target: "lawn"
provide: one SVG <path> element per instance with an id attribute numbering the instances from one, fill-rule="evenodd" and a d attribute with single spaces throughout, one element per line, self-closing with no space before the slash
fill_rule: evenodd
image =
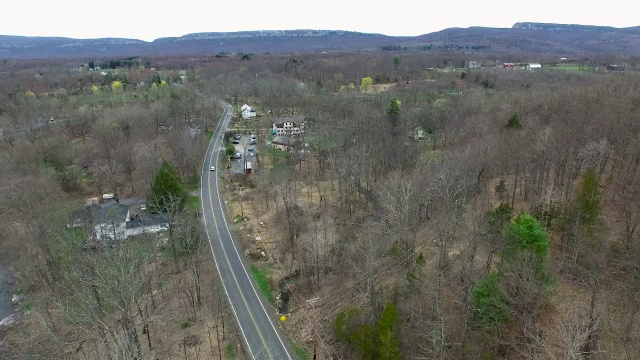
<path id="1" fill-rule="evenodd" d="M 556 66 L 550 66 L 545 68 L 556 70 L 566 71 L 573 72 L 590 72 L 591 70 L 589 66 L 575 65 L 560 65 Z"/>
<path id="2" fill-rule="evenodd" d="M 197 211 L 200 209 L 200 197 L 191 195 L 187 198 L 186 207 L 192 210 Z"/>
<path id="3" fill-rule="evenodd" d="M 264 269 L 260 269 L 255 266 L 252 263 L 251 268 L 251 273 L 260 290 L 263 295 L 271 304 L 275 304 L 275 300 L 272 292 L 271 291 L 271 287 L 267 278 L 267 271 Z"/>
<path id="4" fill-rule="evenodd" d="M 298 359 L 303 360 L 309 360 L 309 355 L 306 349 L 300 345 L 294 342 L 293 344 L 294 350 L 295 353 Z"/>

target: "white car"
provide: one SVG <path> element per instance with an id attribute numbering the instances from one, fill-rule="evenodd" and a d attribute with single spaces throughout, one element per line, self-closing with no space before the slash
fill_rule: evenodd
<path id="1" fill-rule="evenodd" d="M 215 171 L 215 167 L 213 166 L 211 166 L 210 169 L 210 171 Z"/>

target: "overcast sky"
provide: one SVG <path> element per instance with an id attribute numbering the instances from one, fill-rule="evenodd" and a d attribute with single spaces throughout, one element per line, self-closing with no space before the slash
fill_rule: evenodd
<path id="1" fill-rule="evenodd" d="M 156 1 L 140 0 L 115 0 L 99 1 L 77 0 L 5 0 L 1 6 L 0 35 L 55 36 L 82 38 L 115 37 L 140 39 L 150 41 L 160 37 L 177 36 L 197 32 L 221 32 L 251 30 L 318 29 L 355 31 L 408 36 L 418 35 L 453 27 L 485 26 L 494 27 L 509 27 L 519 21 L 567 23 L 593 25 L 606 25 L 618 27 L 639 26 L 640 21 L 635 12 L 626 10 L 618 4 L 609 6 L 605 2 L 593 7 L 583 0 L 544 0 L 513 2 L 457 0 L 451 1 L 403 0 L 384 1 L 380 0 L 322 0 L 318 1 L 284 0 L 245 0 L 241 1 L 203 0 Z"/>

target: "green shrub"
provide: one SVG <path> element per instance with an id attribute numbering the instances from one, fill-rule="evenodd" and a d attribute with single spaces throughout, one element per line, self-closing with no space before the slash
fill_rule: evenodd
<path id="1" fill-rule="evenodd" d="M 500 288 L 497 274 L 489 274 L 484 280 L 476 284 L 473 292 L 474 314 L 474 322 L 480 327 L 492 332 L 496 331 L 505 323 L 510 319 L 511 313 L 510 305 L 506 296 Z"/>

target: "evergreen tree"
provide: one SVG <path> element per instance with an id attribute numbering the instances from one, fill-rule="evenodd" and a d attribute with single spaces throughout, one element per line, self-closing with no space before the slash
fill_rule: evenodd
<path id="1" fill-rule="evenodd" d="M 148 207 L 150 211 L 156 213 L 165 212 L 170 208 L 175 208 L 176 206 L 181 210 L 184 206 L 188 195 L 180 178 L 176 172 L 167 161 L 163 161 L 161 166 L 153 180 L 148 198 Z"/>
<path id="2" fill-rule="evenodd" d="M 400 66 L 400 59 L 398 57 L 394 57 L 393 62 L 393 66 L 395 71 L 398 71 Z"/>
<path id="3" fill-rule="evenodd" d="M 387 108 L 386 113 L 393 131 L 396 133 L 399 125 L 400 119 L 400 109 L 401 101 L 394 98 L 390 102 Z"/>
<path id="4" fill-rule="evenodd" d="M 397 360 L 401 359 L 400 343 L 397 334 L 396 326 L 399 321 L 398 313 L 393 303 L 389 302 L 385 305 L 378 321 L 378 333 L 379 341 L 377 342 L 379 347 L 377 359 L 384 360 Z"/>
<path id="5" fill-rule="evenodd" d="M 505 127 L 508 129 L 520 130 L 522 127 L 520 115 L 516 112 L 509 118 L 509 119 Z"/>
<path id="6" fill-rule="evenodd" d="M 512 220 L 507 229 L 508 240 L 508 244 L 503 256 L 503 261 L 509 261 L 516 258 L 517 253 L 523 251 L 531 251 L 535 253 L 541 264 L 546 260 L 549 243 L 547 238 L 546 233 L 542 227 L 534 217 L 526 213 L 522 213 Z"/>
<path id="7" fill-rule="evenodd" d="M 479 282 L 475 287 L 473 293 L 474 315 L 474 320 L 477 325 L 491 332 L 498 332 L 501 326 L 510 319 L 511 312 L 507 297 L 500 288 L 499 283 L 499 277 L 494 273 L 488 275 L 485 279 Z"/>
<path id="8" fill-rule="evenodd" d="M 601 202 L 600 181 L 599 176 L 594 167 L 590 167 L 585 173 L 579 188 L 576 200 L 579 214 L 582 223 L 588 226 L 594 225 L 600 214 L 601 210 Z"/>

